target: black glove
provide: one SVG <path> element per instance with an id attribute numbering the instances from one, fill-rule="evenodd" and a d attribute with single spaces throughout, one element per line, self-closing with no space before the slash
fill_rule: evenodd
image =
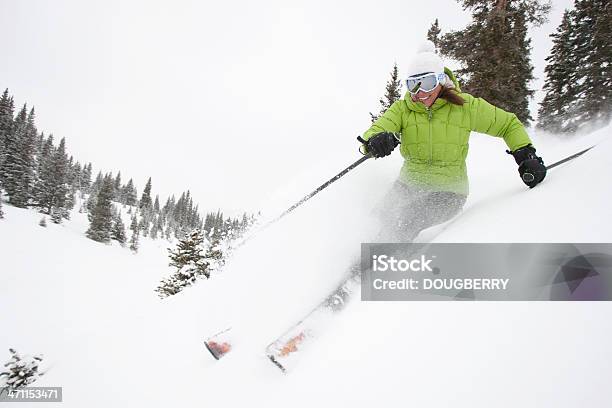
<path id="1" fill-rule="evenodd" d="M 383 132 L 373 135 L 367 142 L 366 147 L 367 151 L 373 155 L 376 158 L 384 157 L 390 155 L 391 153 L 399 143 L 399 142 L 393 133 L 387 132 Z"/>
<path id="2" fill-rule="evenodd" d="M 536 150 L 532 145 L 528 145 L 514 151 L 514 152 L 506 151 L 510 154 L 512 154 L 516 162 L 519 166 L 518 170 L 522 180 L 525 184 L 531 188 L 535 187 L 538 184 L 545 178 L 547 171 L 542 159 L 542 158 L 535 154 Z"/>

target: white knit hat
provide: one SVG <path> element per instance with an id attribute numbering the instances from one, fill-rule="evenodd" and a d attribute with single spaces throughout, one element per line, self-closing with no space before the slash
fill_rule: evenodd
<path id="1" fill-rule="evenodd" d="M 435 47 L 434 43 L 428 40 L 426 40 L 420 44 L 417 49 L 417 54 L 412 59 L 408 65 L 407 72 L 407 77 L 408 77 L 424 73 L 432 72 L 438 74 L 444 73 L 444 65 L 442 60 L 435 52 Z"/>

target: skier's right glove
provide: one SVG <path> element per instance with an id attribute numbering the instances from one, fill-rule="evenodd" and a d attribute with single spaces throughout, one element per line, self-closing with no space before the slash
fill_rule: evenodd
<path id="1" fill-rule="evenodd" d="M 384 157 L 390 155 L 397 145 L 399 145 L 399 141 L 392 132 L 382 132 L 372 136 L 367 142 L 366 147 L 366 151 L 376 158 Z"/>
<path id="2" fill-rule="evenodd" d="M 538 184 L 545 178 L 547 171 L 542 159 L 542 158 L 535 154 L 536 150 L 532 145 L 527 145 L 512 152 L 508 151 L 509 154 L 512 154 L 516 162 L 519 166 L 518 170 L 522 180 L 525 184 L 531 188 L 535 187 Z"/>

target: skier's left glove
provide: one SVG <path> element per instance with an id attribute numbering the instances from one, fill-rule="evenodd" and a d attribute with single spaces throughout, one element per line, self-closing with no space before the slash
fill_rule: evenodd
<path id="1" fill-rule="evenodd" d="M 516 162 L 519 166 L 518 170 L 521 178 L 524 183 L 531 188 L 535 187 L 538 184 L 545 179 L 547 171 L 542 158 L 535 154 L 536 150 L 532 145 L 527 145 L 512 152 L 507 150 L 507 153 L 512 154 Z"/>

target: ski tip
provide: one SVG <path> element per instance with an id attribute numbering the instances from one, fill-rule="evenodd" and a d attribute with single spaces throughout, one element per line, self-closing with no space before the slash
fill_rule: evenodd
<path id="1" fill-rule="evenodd" d="M 218 360 L 226 354 L 231 350 L 231 344 L 224 342 L 220 343 L 210 340 L 204 342 L 207 349 L 216 360 Z"/>
<path id="2" fill-rule="evenodd" d="M 270 354 L 267 355 L 271 362 L 276 366 L 284 373 L 286 373 L 287 372 L 284 366 L 276 359 L 274 355 Z"/>
<path id="3" fill-rule="evenodd" d="M 205 346 L 212 356 L 217 360 L 219 360 L 219 357 L 217 355 L 208 343 L 206 340 L 205 343 L 204 341 Z"/>

